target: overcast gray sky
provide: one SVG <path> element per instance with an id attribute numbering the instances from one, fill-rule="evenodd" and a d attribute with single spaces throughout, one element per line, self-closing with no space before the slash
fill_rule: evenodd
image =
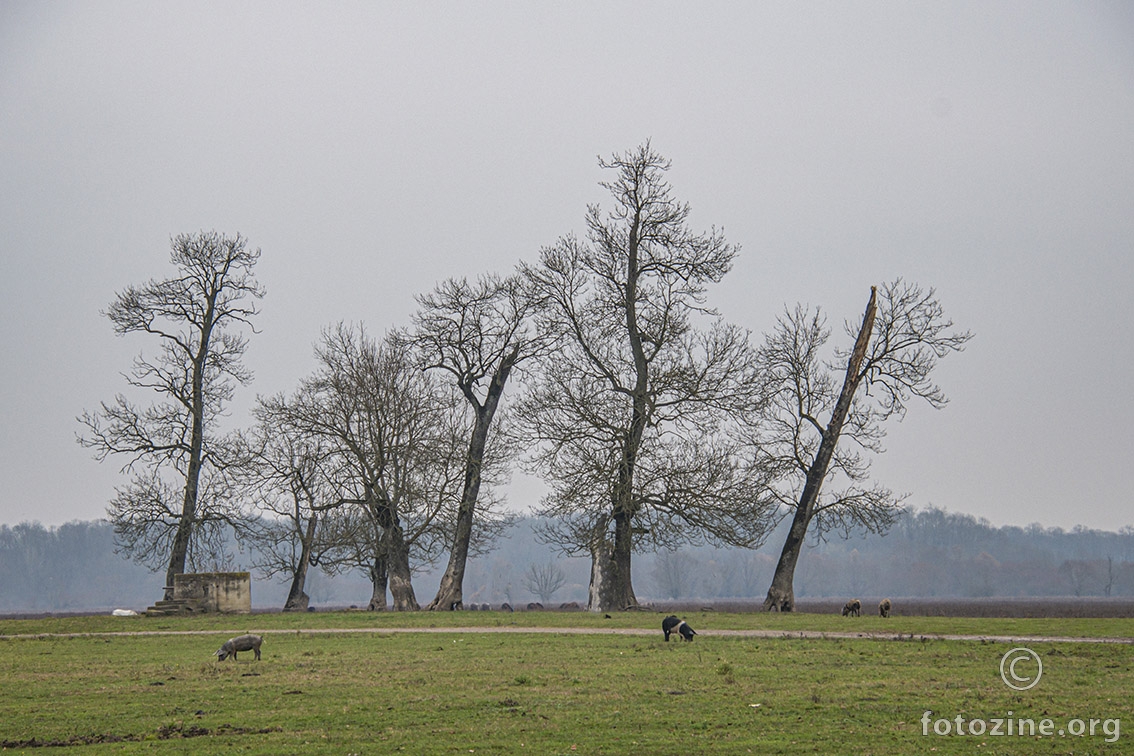
<path id="1" fill-rule="evenodd" d="M 732 274 L 710 295 L 726 318 L 762 334 L 787 303 L 822 305 L 834 327 L 861 315 L 871 286 L 900 276 L 936 290 L 947 314 L 976 338 L 935 373 L 952 402 L 940 413 L 918 404 L 890 433 L 875 476 L 919 506 L 932 505 L 1008 524 L 1116 529 L 1133 523 L 1130 468 L 1134 460 L 1134 315 L 1134 5 L 1125 2 L 585 3 L 6 2 L 0 15 L 0 523 L 99 518 L 123 477 L 76 444 L 77 416 L 126 388 L 121 375 L 149 341 L 116 337 L 101 312 L 124 286 L 169 275 L 169 237 L 205 229 L 244 234 L 263 253 L 257 276 L 269 291 L 247 359 L 257 378 L 233 406 L 233 425 L 244 425 L 254 395 L 292 389 L 313 367 L 312 345 L 326 324 L 361 320 L 374 333 L 408 322 L 414 296 L 446 277 L 507 270 L 565 233 L 582 230 L 585 205 L 606 200 L 596 159 L 649 140 L 674 162 L 670 177 L 696 228 L 720 227 L 742 249 Z M 533 504 L 536 488 L 521 482 L 511 494 L 517 509 Z"/>

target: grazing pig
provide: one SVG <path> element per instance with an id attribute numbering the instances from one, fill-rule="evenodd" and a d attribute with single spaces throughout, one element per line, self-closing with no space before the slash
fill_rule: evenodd
<path id="1" fill-rule="evenodd" d="M 891 607 L 892 609 L 891 599 L 885 598 L 880 602 L 879 607 L 879 612 L 881 617 L 886 618 L 890 617 Z"/>
<path id="2" fill-rule="evenodd" d="M 219 650 L 215 653 L 219 661 L 224 661 L 231 655 L 234 660 L 237 659 L 237 652 L 253 650 L 257 661 L 261 659 L 261 651 L 262 637 L 254 635 L 246 634 L 231 639 L 225 642 Z"/>
<path id="3" fill-rule="evenodd" d="M 861 601 L 857 599 L 853 599 L 845 604 L 842 611 L 842 616 L 853 616 L 857 617 L 860 616 L 861 610 Z"/>
<path id="4" fill-rule="evenodd" d="M 671 633 L 680 633 L 685 641 L 691 642 L 696 632 L 684 621 L 673 615 L 671 615 L 662 620 L 662 627 L 666 642 L 668 642 Z"/>

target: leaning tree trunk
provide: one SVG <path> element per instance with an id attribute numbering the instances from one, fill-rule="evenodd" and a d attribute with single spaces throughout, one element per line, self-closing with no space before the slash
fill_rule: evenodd
<path id="1" fill-rule="evenodd" d="M 763 605 L 764 610 L 789 612 L 794 610 L 794 590 L 793 585 L 795 568 L 804 542 L 813 512 L 813 507 L 804 506 L 803 502 L 813 501 L 819 489 L 816 484 L 814 495 L 809 494 L 806 488 L 797 507 L 777 565 L 774 574 L 772 582 Z"/>
<path id="2" fill-rule="evenodd" d="M 463 580 L 465 575 L 481 479 L 481 472 L 489 425 L 491 418 L 484 422 L 478 417 L 470 445 L 463 492 L 457 515 L 456 525 L 447 568 L 442 577 L 436 596 L 428 606 L 427 610 L 457 610 L 463 608 Z"/>
<path id="3" fill-rule="evenodd" d="M 448 565 L 441 579 L 437 594 L 431 603 L 427 606 L 427 610 L 459 610 L 463 608 L 463 580 L 465 574 L 471 537 L 475 503 L 470 506 L 463 497 L 458 512 L 454 540 Z"/>
<path id="4" fill-rule="evenodd" d="M 467 453 L 464 483 L 448 565 L 442 577 L 436 596 L 428 606 L 427 610 L 455 610 L 463 608 L 463 581 L 466 569 L 479 492 L 484 457 L 489 431 L 511 369 L 519 357 L 520 347 L 516 346 L 509 355 L 504 357 L 491 382 L 483 405 L 475 406 L 476 418 Z M 471 392 L 466 392 L 471 399 Z"/>
<path id="5" fill-rule="evenodd" d="M 808 471 L 806 482 L 796 507 L 792 523 L 763 606 L 766 611 L 794 611 L 794 572 L 807 531 L 815 512 L 822 486 L 857 389 L 865 374 L 862 368 L 876 315 L 876 287 L 871 287 L 871 293 L 861 326 L 847 367 L 843 385 L 830 420 L 823 432 L 819 447 Z"/>
<path id="6" fill-rule="evenodd" d="M 317 525 L 318 515 L 312 515 L 308 521 L 306 531 L 301 542 L 301 552 L 291 586 L 284 607 L 284 611 L 306 611 L 309 605 L 309 597 L 305 592 L 305 583 L 309 568 L 312 546 Z"/>

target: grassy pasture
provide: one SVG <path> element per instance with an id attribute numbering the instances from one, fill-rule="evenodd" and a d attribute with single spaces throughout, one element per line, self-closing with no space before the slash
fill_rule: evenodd
<path id="1" fill-rule="evenodd" d="M 120 618 L 108 616 L 59 616 L 30 619 L 0 618 L 0 637 L 25 634 L 170 631 L 177 632 L 240 632 L 257 630 L 350 629 L 374 630 L 385 627 L 439 629 L 449 627 L 549 627 L 660 630 L 661 612 L 616 612 L 608 616 L 580 611 L 514 612 L 390 612 L 340 611 L 303 613 L 261 613 L 239 616 L 210 614 L 175 618 Z M 884 633 L 910 635 L 951 635 L 1089 637 L 1134 637 L 1134 618 L 1096 618 L 1066 617 L 1016 618 L 954 616 L 894 616 L 885 620 L 868 611 L 860 618 L 841 617 L 836 609 L 825 614 L 704 611 L 674 611 L 699 630 L 758 630 L 789 634 L 802 631 Z"/>
<path id="2" fill-rule="evenodd" d="M 1134 645 L 1029 641 L 1044 663 L 1043 679 L 1032 690 L 1014 691 L 1002 683 L 999 666 L 1008 643 L 925 640 L 921 636 L 957 634 L 1095 637 L 1131 635 L 1131 620 L 1047 620 L 962 622 L 951 618 L 847 618 L 810 615 L 685 614 L 701 634 L 693 644 L 661 641 L 660 615 L 561 613 L 370 614 L 344 613 L 170 619 L 62 618 L 0 621 L 0 743 L 13 750 L 40 753 L 351 754 L 404 753 L 663 754 L 976 754 L 1097 754 L 1129 752 L 1129 735 L 1100 729 L 1104 719 L 1134 727 Z M 1101 721 L 1094 737 L 942 736 L 922 734 L 925 710 L 935 719 L 1050 718 L 1059 729 L 1072 719 Z M 217 663 L 211 655 L 229 633 L 264 630 L 263 660 Z M 789 637 L 792 632 L 848 630 L 910 634 L 905 640 Z M 608 629 L 600 634 L 460 632 L 461 627 Z M 782 630 L 776 637 L 737 637 L 716 630 Z M 381 632 L 381 627 L 417 628 L 431 632 Z M 98 635 L 102 633 L 154 631 L 168 635 Z M 359 632 L 336 633 L 312 631 L 353 628 Z M 64 639 L 43 633 L 82 633 Z"/>

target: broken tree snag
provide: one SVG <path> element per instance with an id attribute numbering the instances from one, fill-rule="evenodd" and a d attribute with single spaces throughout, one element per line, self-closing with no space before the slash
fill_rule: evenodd
<path id="1" fill-rule="evenodd" d="M 819 447 L 808 470 L 804 486 L 769 589 L 763 607 L 765 611 L 794 611 L 794 571 L 825 480 L 844 425 L 851 408 L 854 396 L 865 374 L 863 368 L 877 312 L 877 286 L 872 286 L 869 300 L 847 366 L 841 391 L 827 426 L 822 432 Z"/>

